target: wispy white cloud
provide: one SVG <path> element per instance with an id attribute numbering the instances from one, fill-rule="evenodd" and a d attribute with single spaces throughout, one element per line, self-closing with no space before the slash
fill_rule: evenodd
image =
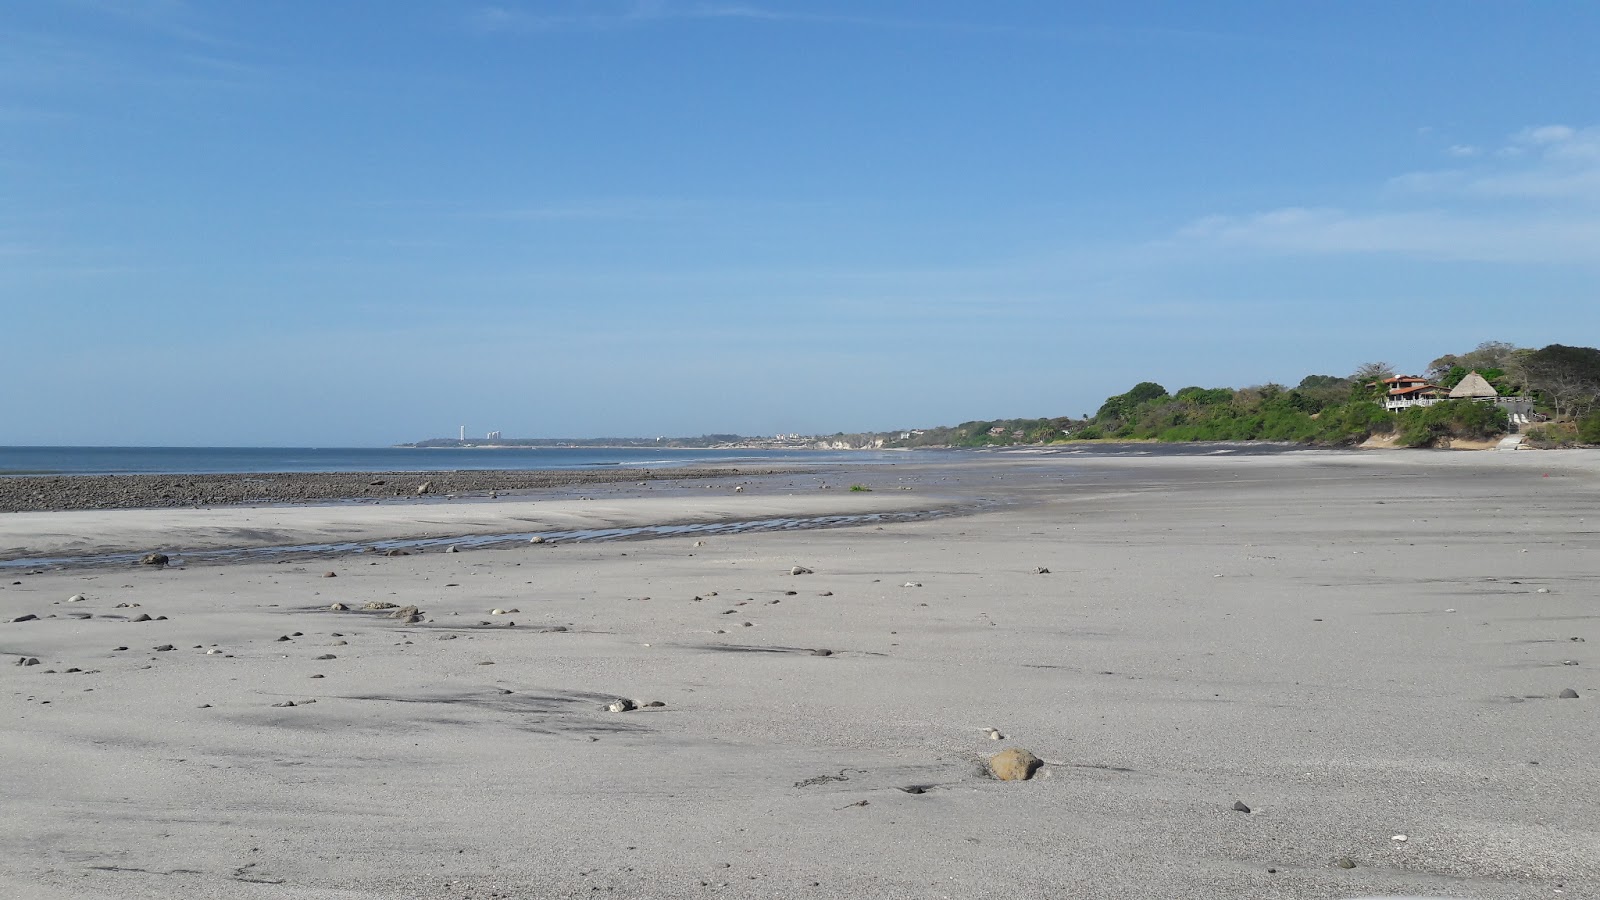
<path id="1" fill-rule="evenodd" d="M 1432 260 L 1518 263 L 1600 265 L 1600 128 L 1547 125 L 1520 130 L 1475 166 L 1411 172 L 1389 180 L 1381 205 L 1367 209 L 1287 207 L 1244 214 L 1206 216 L 1180 229 L 1168 246 L 1279 254 L 1386 255 Z M 1457 158 L 1467 156 L 1452 149 L 1445 152 Z"/>

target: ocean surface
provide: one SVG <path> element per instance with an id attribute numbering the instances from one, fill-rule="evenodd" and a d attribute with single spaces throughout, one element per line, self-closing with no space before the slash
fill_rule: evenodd
<path id="1" fill-rule="evenodd" d="M 1262 442 L 1205 442 L 1174 444 L 1105 442 L 1036 447 L 1023 446 L 989 449 L 891 451 L 606 449 L 594 448 L 423 449 L 399 448 L 0 447 L 0 476 L 78 474 L 185 474 L 495 470 L 562 470 L 612 466 L 624 468 L 666 468 L 696 464 L 768 464 L 773 466 L 933 462 L 980 458 L 988 455 L 1084 457 L 1117 456 L 1271 455 L 1292 452 L 1319 452 L 1299 445 Z"/>
<path id="2" fill-rule="evenodd" d="M 554 448 L 473 449 L 343 448 L 65 447 L 0 447 L 0 475 L 107 474 L 208 474 L 231 473 L 437 471 L 468 470 L 563 470 L 599 467 L 660 468 L 699 464 L 771 464 L 775 465 L 906 462 L 909 456 L 901 451 L 718 450 Z M 925 460 L 942 451 L 919 451 L 915 456 Z"/>

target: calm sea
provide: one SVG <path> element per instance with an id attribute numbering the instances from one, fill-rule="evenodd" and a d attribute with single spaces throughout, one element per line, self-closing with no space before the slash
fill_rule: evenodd
<path id="1" fill-rule="evenodd" d="M 0 475 L 87 474 L 194 474 L 296 472 L 371 472 L 475 470 L 555 470 L 613 466 L 627 468 L 661 468 L 701 463 L 792 464 L 906 462 L 904 452 L 864 451 L 595 449 L 522 448 L 510 449 L 294 448 L 32 447 L 0 447 Z"/>

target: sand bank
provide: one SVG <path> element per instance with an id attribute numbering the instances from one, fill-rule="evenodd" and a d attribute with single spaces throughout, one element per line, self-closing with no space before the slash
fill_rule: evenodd
<path id="1" fill-rule="evenodd" d="M 1036 456 L 894 472 L 903 495 L 719 497 L 703 514 L 740 515 L 743 504 L 913 503 L 927 495 L 1002 500 L 978 515 L 843 529 L 446 553 L 156 569 L 68 570 L 5 578 L 0 605 L 0 653 L 40 664 L 5 667 L 0 895 L 23 897 L 491 898 L 496 897 L 1351 897 L 1380 894 L 1475 897 L 1593 896 L 1600 891 L 1600 788 L 1591 772 L 1600 731 L 1596 591 L 1600 478 L 1585 454 L 1310 454 L 1280 457 L 1098 461 Z M 1023 746 L 1047 761 L 1034 781 L 1001 784 L 981 774 L 988 753 Z M 282 521 L 283 538 L 351 527 L 386 533 L 379 506 L 372 520 L 331 524 L 325 507 Z M 70 543 L 108 525 L 63 513 L 26 523 Z M 607 517 L 658 519 L 649 498 L 615 497 Z M 423 620 L 410 625 L 361 608 L 370 602 L 419 606 Z M 197 535 L 221 524 L 151 515 Z M 607 713 L 615 698 L 666 705 Z"/>

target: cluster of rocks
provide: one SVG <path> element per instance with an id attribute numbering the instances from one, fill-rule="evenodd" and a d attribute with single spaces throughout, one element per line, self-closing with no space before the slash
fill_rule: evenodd
<path id="1" fill-rule="evenodd" d="M 273 473 L 178 475 L 81 475 L 0 477 L 0 512 L 128 508 L 158 508 L 367 499 L 452 495 L 497 495 L 508 492 L 616 483 L 781 474 L 778 470 L 755 473 L 729 469 L 687 468 L 668 470 L 549 471 L 478 471 L 371 473 Z"/>

